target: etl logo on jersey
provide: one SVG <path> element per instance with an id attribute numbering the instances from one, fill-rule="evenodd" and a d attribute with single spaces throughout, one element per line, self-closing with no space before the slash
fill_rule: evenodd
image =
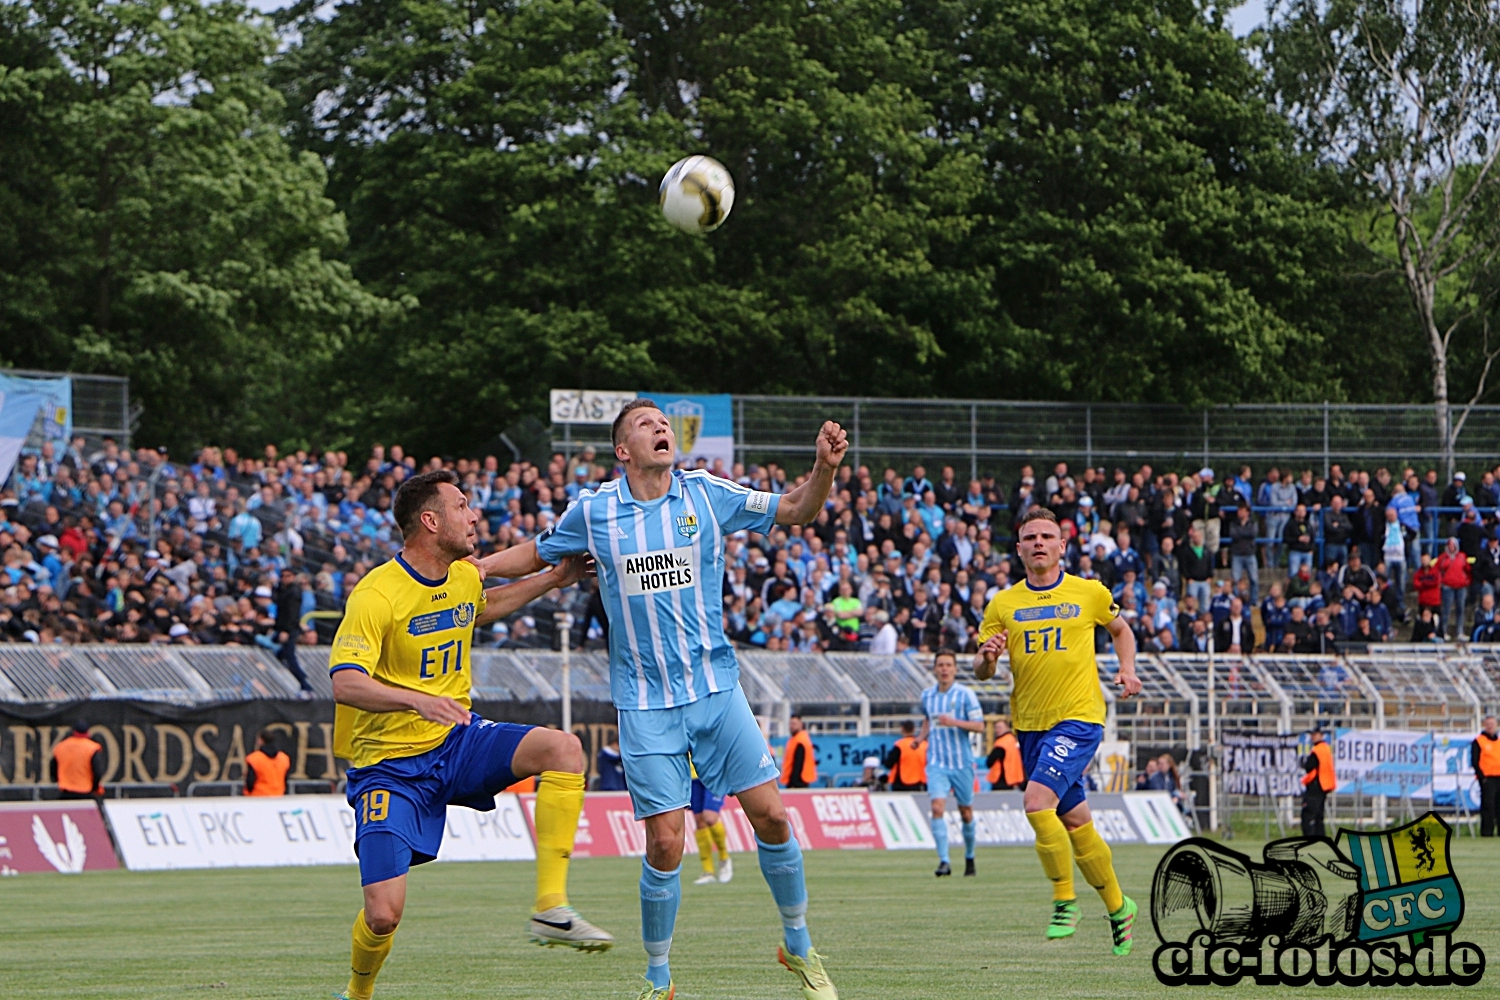
<path id="1" fill-rule="evenodd" d="M 1325 838 L 1290 838 L 1265 845 L 1262 863 L 1203 838 L 1181 841 L 1158 863 L 1152 887 L 1152 921 L 1162 945 L 1152 957 L 1157 979 L 1165 985 L 1234 985 L 1249 975 L 1260 985 L 1475 985 L 1482 978 L 1487 960 L 1478 945 L 1451 940 L 1463 917 L 1464 899 L 1449 859 L 1450 827 L 1433 812 L 1403 827 L 1372 833 L 1341 831 L 1337 844 Z"/>

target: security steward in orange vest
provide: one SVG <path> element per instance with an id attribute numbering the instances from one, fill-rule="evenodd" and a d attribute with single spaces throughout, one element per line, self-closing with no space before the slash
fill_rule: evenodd
<path id="1" fill-rule="evenodd" d="M 889 783 L 891 791 L 921 791 L 926 789 L 926 741 L 919 742 L 915 734 L 916 729 L 914 721 L 907 720 L 901 723 L 902 736 L 888 753 L 885 762 L 890 769 Z"/>
<path id="2" fill-rule="evenodd" d="M 1326 837 L 1324 822 L 1326 796 L 1335 790 L 1337 784 L 1332 751 L 1326 741 L 1325 735 L 1320 726 L 1311 730 L 1312 751 L 1304 760 L 1303 765 L 1306 772 L 1301 781 L 1304 787 L 1304 802 L 1301 814 L 1301 829 L 1304 837 Z"/>
<path id="3" fill-rule="evenodd" d="M 1500 727 L 1495 716 L 1488 716 L 1483 719 L 1483 730 L 1471 744 L 1470 760 L 1480 788 L 1481 805 L 1480 810 L 1481 836 L 1489 837 L 1497 835 L 1497 813 L 1500 809 Z"/>
<path id="4" fill-rule="evenodd" d="M 989 767 L 987 778 L 993 790 L 1019 789 L 1025 780 L 1021 753 L 1017 739 L 1011 731 L 1007 720 L 1001 719 L 995 722 L 995 741 L 987 760 Z"/>
<path id="5" fill-rule="evenodd" d="M 102 746 L 88 735 L 88 725 L 81 721 L 74 724 L 71 734 L 53 747 L 50 766 L 52 778 L 57 782 L 61 799 L 99 799 L 103 796 L 102 778 L 105 766 L 105 757 Z"/>
<path id="6" fill-rule="evenodd" d="M 810 736 L 806 731 L 799 716 L 792 716 L 789 721 L 790 737 L 786 745 L 783 760 L 781 783 L 788 788 L 804 788 L 812 786 L 817 780 L 816 755 Z"/>
<path id="7" fill-rule="evenodd" d="M 283 751 L 276 750 L 274 735 L 270 730 L 263 730 L 257 736 L 257 749 L 246 757 L 245 794 L 251 796 L 281 796 L 286 794 L 286 779 L 291 763 L 289 756 Z"/>

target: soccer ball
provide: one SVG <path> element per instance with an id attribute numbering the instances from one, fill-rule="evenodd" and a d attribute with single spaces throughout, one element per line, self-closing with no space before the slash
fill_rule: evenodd
<path id="1" fill-rule="evenodd" d="M 666 220 L 679 229 L 692 234 L 707 233 L 719 227 L 728 218 L 734 202 L 734 184 L 731 175 L 723 165 L 709 156 L 695 155 L 683 159 L 674 164 L 664 177 L 659 190 L 659 204 Z"/>

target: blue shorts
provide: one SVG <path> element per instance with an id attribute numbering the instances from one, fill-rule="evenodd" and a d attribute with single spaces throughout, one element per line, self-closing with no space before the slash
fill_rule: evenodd
<path id="1" fill-rule="evenodd" d="M 696 815 L 706 811 L 721 812 L 724 799 L 724 795 L 716 795 L 708 791 L 700 779 L 694 778 L 691 783 L 690 798 L 690 809 Z"/>
<path id="2" fill-rule="evenodd" d="M 484 811 L 495 809 L 495 795 L 518 780 L 510 769 L 514 751 L 533 726 L 491 722 L 471 713 L 471 725 L 454 727 L 440 746 L 423 754 L 388 760 L 347 771 L 346 797 L 355 812 L 355 849 L 360 858 L 362 886 L 402 875 L 412 866 L 434 860 L 441 845 L 449 803 Z M 394 844 L 389 836 L 375 839 L 369 859 L 360 848 L 361 840 L 371 834 L 391 834 L 401 844 Z"/>
<path id="3" fill-rule="evenodd" d="M 975 775 L 973 767 L 965 769 L 948 769 L 929 766 L 927 770 L 929 800 L 947 799 L 950 787 L 953 797 L 959 806 L 971 806 L 973 798 Z"/>
<path id="4" fill-rule="evenodd" d="M 622 759 L 636 819 L 642 819 L 691 805 L 691 779 L 688 754 L 705 790 L 717 796 L 731 795 L 776 779 L 780 774 L 742 689 L 737 685 L 733 690 L 714 693 L 689 704 L 667 709 L 619 711 L 619 739 Z"/>
<path id="5" fill-rule="evenodd" d="M 1060 797 L 1056 813 L 1061 817 L 1086 799 L 1085 776 L 1103 736 L 1103 726 L 1076 720 L 1064 720 L 1045 732 L 1031 732 L 1017 731 L 1016 735 L 1021 749 L 1024 772 L 1028 781 L 1035 781 L 1052 789 Z"/>

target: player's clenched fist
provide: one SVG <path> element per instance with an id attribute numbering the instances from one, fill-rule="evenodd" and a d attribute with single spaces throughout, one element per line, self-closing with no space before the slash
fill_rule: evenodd
<path id="1" fill-rule="evenodd" d="M 1002 631 L 988 639 L 979 649 L 974 664 L 974 672 L 976 680 L 983 681 L 988 680 L 994 675 L 998 658 L 1005 652 L 1009 633 Z"/>
<path id="2" fill-rule="evenodd" d="M 841 464 L 848 447 L 847 432 L 835 421 L 825 421 L 819 433 L 816 444 L 818 462 L 835 468 Z"/>

